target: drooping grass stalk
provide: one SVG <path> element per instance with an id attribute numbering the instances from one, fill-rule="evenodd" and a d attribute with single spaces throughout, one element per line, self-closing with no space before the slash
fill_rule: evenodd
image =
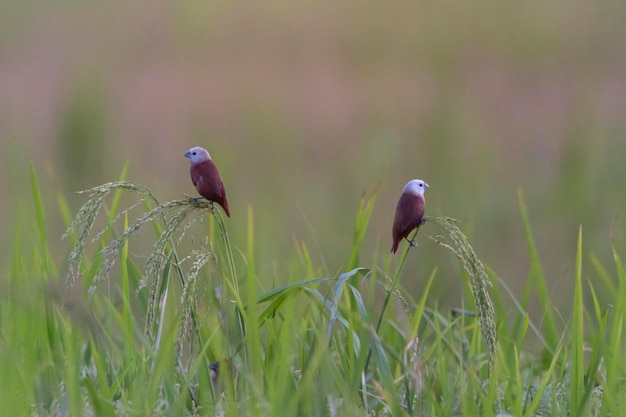
<path id="1" fill-rule="evenodd" d="M 425 222 L 430 222 L 445 229 L 453 245 L 446 244 L 437 237 L 429 236 L 432 240 L 453 252 L 462 263 L 469 276 L 480 325 L 481 333 L 487 345 L 490 367 L 494 362 L 497 343 L 495 312 L 488 290 L 492 285 L 484 267 L 465 236 L 456 225 L 457 220 L 447 217 L 425 217 Z M 378 320 L 376 329 L 379 330 L 390 299 L 394 291 L 410 250 L 409 245 L 401 258 L 392 282 L 385 298 Z M 415 231 L 411 239 L 415 239 L 420 228 L 419 226 Z"/>
<path id="2" fill-rule="evenodd" d="M 442 246 L 448 249 L 460 259 L 464 268 L 470 277 L 470 282 L 478 317 L 481 333 L 488 349 L 490 367 L 492 366 L 495 358 L 497 343 L 497 335 L 495 313 L 494 307 L 489 294 L 489 289 L 492 285 L 490 280 L 482 263 L 476 255 L 467 238 L 456 225 L 457 220 L 447 217 L 425 217 L 426 221 L 430 222 L 445 229 L 452 242 L 452 245 L 445 243 L 436 237 L 428 236 L 433 240 Z"/>
<path id="3" fill-rule="evenodd" d="M 180 305 L 182 310 L 180 319 L 180 323 L 176 340 L 175 354 L 177 362 L 180 361 L 183 355 L 184 342 L 188 340 L 193 331 L 197 330 L 196 322 L 194 314 L 195 308 L 195 288 L 200 269 L 212 258 L 211 254 L 205 251 L 193 253 L 194 261 L 186 276 L 180 298 Z M 200 338 L 199 343 L 203 342 Z"/>
<path id="4" fill-rule="evenodd" d="M 143 277 L 139 287 L 149 284 L 150 290 L 146 327 L 150 336 L 154 334 L 153 329 L 156 322 L 155 317 L 157 303 L 161 299 L 162 288 L 168 288 L 168 282 L 163 286 L 163 280 L 170 276 L 168 274 L 171 256 L 173 256 L 173 252 L 168 252 L 167 247 L 172 241 L 175 233 L 181 233 L 181 237 L 191 225 L 193 219 L 189 220 L 189 216 L 195 211 L 194 207 L 185 200 L 179 200 L 171 202 L 165 203 L 160 205 L 134 223 L 139 228 L 144 222 L 150 222 L 154 213 L 159 214 L 165 214 L 165 210 L 174 208 L 163 232 L 153 245 L 151 252 L 146 261 L 144 268 Z M 109 246 L 105 251 L 105 262 L 109 259 Z M 186 286 L 186 279 L 181 279 L 182 287 Z M 129 235 L 126 232 L 119 240 L 123 238 L 127 239 Z M 115 249 L 114 247 L 112 256 L 115 257 Z M 176 246 L 174 241 L 171 246 Z"/>
<path id="5" fill-rule="evenodd" d="M 87 202 L 83 205 L 62 237 L 66 238 L 73 233 L 77 233 L 78 236 L 69 257 L 68 274 L 67 280 L 69 284 L 73 284 L 75 279 L 80 273 L 79 268 L 81 260 L 82 261 L 87 240 L 95 222 L 96 217 L 99 213 L 105 199 L 110 193 L 119 189 L 124 189 L 136 192 L 144 196 L 150 196 L 155 202 L 156 200 L 148 188 L 130 181 L 116 181 L 108 183 L 86 190 L 77 192 L 76 194 L 89 194 Z M 113 220 L 105 229 L 109 227 L 114 221 Z M 115 221 L 120 217 L 117 215 Z"/>
<path id="6" fill-rule="evenodd" d="M 169 275 L 172 267 L 177 271 L 183 288 L 182 305 L 183 316 L 180 323 L 179 336 L 187 335 L 191 323 L 200 344 L 203 344 L 197 326 L 193 304 L 196 278 L 199 269 L 212 255 L 204 253 L 195 253 L 196 261 L 188 278 L 183 272 L 176 252 L 176 247 L 194 221 L 193 214 L 209 209 L 215 214 L 229 257 L 228 265 L 232 274 L 235 270 L 230 245 L 223 221 L 211 203 L 203 200 L 198 201 L 188 198 L 170 201 L 160 204 L 148 188 L 130 181 L 114 181 L 79 193 L 88 193 L 89 197 L 74 219 L 63 237 L 75 232 L 78 236 L 69 258 L 69 267 L 68 282 L 72 282 L 79 273 L 78 269 L 83 257 L 86 243 L 105 198 L 114 191 L 114 203 L 117 207 L 118 191 L 129 190 L 138 193 L 152 202 L 157 206 L 135 219 L 126 227 L 123 233 L 106 245 L 102 251 L 102 261 L 93 279 L 90 293 L 105 278 L 129 239 L 142 231 L 145 225 L 152 224 L 160 231 L 144 266 L 143 275 L 138 290 L 146 286 L 150 288 L 145 326 L 148 336 L 153 337 L 155 353 L 159 349 L 163 327 L 164 314 L 169 284 Z M 114 216 L 112 210 L 105 228 L 93 239 L 102 239 L 107 231 L 120 219 L 127 216 L 128 212 L 137 206 L 137 202 Z M 165 224 L 162 229 L 157 225 L 159 218 Z M 177 354 L 182 348 L 178 345 Z M 157 310 L 161 311 L 161 315 L 156 314 Z"/>

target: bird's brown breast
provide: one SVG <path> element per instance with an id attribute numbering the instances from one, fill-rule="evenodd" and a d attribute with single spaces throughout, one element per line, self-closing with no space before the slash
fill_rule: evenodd
<path id="1" fill-rule="evenodd" d="M 217 203 L 222 206 L 228 217 L 230 216 L 225 188 L 218 170 L 212 160 L 206 160 L 199 163 L 192 163 L 190 166 L 190 174 L 192 182 L 195 186 L 200 195 L 209 200 Z"/>
<path id="2" fill-rule="evenodd" d="M 423 196 L 413 194 L 403 193 L 400 198 L 397 205 L 396 210 L 394 224 L 394 235 L 397 233 L 404 234 L 404 233 L 408 234 L 412 230 L 421 222 L 425 211 L 425 202 Z"/>

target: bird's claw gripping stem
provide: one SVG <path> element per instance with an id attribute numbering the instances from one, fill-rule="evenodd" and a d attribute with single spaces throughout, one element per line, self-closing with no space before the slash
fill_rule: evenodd
<path id="1" fill-rule="evenodd" d="M 405 238 L 409 244 L 409 247 L 417 247 L 417 243 L 416 243 L 412 240 L 408 239 L 408 237 L 405 237 Z"/>

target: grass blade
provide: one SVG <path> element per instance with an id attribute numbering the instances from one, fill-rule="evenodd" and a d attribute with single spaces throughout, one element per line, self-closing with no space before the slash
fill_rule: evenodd
<path id="1" fill-rule="evenodd" d="M 542 319 L 544 330 L 544 336 L 548 344 L 550 351 L 553 353 L 560 339 L 553 311 L 553 306 L 551 302 L 540 260 L 538 250 L 534 239 L 529 217 L 522 190 L 518 189 L 518 201 L 525 231 L 531 266 L 528 281 L 528 285 L 534 285 L 536 288 L 543 315 Z M 525 301 L 522 305 L 526 305 Z"/>
<path id="2" fill-rule="evenodd" d="M 45 211 L 42 197 L 33 162 L 31 160 L 30 168 L 31 189 L 36 216 L 37 231 L 39 236 L 39 248 L 42 259 L 42 266 L 43 268 L 41 272 L 43 277 L 53 276 L 57 276 L 56 268 L 52 262 L 50 253 L 47 244 L 47 240 L 45 222 Z"/>
<path id="3" fill-rule="evenodd" d="M 570 405 L 574 411 L 582 409 L 582 404 L 584 368 L 583 359 L 584 340 L 583 317 L 584 310 L 582 292 L 582 225 L 579 229 L 576 260 L 576 273 L 574 290 L 571 349 L 572 357 L 572 363 L 570 375 Z"/>
<path id="4" fill-rule="evenodd" d="M 347 270 L 353 270 L 359 266 L 359 254 L 373 208 L 378 188 L 376 188 L 370 197 L 366 199 L 365 195 L 362 195 L 360 200 L 354 227 L 354 240 L 347 266 Z"/>

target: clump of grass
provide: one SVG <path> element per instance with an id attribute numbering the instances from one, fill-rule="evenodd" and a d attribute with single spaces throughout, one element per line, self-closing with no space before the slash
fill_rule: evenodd
<path id="1" fill-rule="evenodd" d="M 495 314 L 494 307 L 489 294 L 489 289 L 492 285 L 485 269 L 482 263 L 474 251 L 467 238 L 461 231 L 456 224 L 458 220 L 448 217 L 439 216 L 441 217 L 425 217 L 426 221 L 432 223 L 445 229 L 452 244 L 445 243 L 440 236 L 427 236 L 432 240 L 451 251 L 462 263 L 464 268 L 469 275 L 475 304 L 477 311 L 481 333 L 488 349 L 489 360 L 491 366 L 495 358 L 497 343 L 497 336 Z"/>
<path id="2" fill-rule="evenodd" d="M 438 268 L 434 269 L 417 304 L 396 285 L 409 250 L 405 252 L 393 276 L 386 268 L 358 266 L 358 255 L 374 199 L 362 199 L 355 226 L 355 239 L 348 264 L 351 268 L 335 277 L 317 277 L 310 256 L 302 256 L 300 269 L 295 267 L 270 289 L 259 294 L 252 215 L 249 208 L 247 250 L 241 255 L 247 269 L 245 293 L 239 294 L 234 260 L 219 210 L 211 211 L 225 245 L 214 252 L 211 244 L 178 259 L 176 249 L 198 214 L 213 209 L 209 202 L 184 199 L 159 204 L 148 189 L 132 182 L 119 181 L 88 190 L 90 196 L 69 229 L 79 236 L 72 251 L 74 274 L 88 262 L 81 262 L 87 240 L 106 196 L 126 189 L 140 194 L 140 201 L 123 210 L 111 209 L 104 228 L 94 239 L 103 245 L 98 258 L 84 272 L 96 285 L 107 277 L 115 261 L 122 267 L 122 312 L 111 302 L 107 310 L 120 324 L 116 327 L 104 320 L 100 323 L 107 338 L 88 343 L 97 372 L 79 380 L 79 370 L 94 368 L 83 354 L 85 341 L 72 326 L 53 324 L 64 315 L 53 311 L 52 329 L 63 335 L 63 345 L 49 346 L 60 369 L 70 362 L 72 374 L 55 371 L 50 380 L 62 382 L 72 396 L 75 414 L 112 415 L 112 407 L 127 410 L 123 415 L 308 415 L 312 416 L 357 415 L 508 415 L 623 415 L 619 405 L 624 397 L 622 359 L 624 304 L 619 296 L 612 309 L 615 319 L 604 313 L 595 294 L 593 300 L 598 329 L 587 341 L 593 351 L 587 369 L 583 365 L 585 311 L 582 290 L 582 236 L 578 245 L 573 327 L 559 340 L 549 365 L 540 361 L 538 355 L 521 354 L 527 329 L 547 332 L 530 321 L 524 304 L 517 304 L 526 326 L 519 332 L 502 321 L 497 361 L 495 314 L 490 292 L 500 302 L 499 285 L 492 288 L 484 267 L 453 218 L 428 216 L 425 220 L 445 229 L 444 236 L 428 237 L 454 253 L 468 273 L 479 322 L 468 327 L 465 315 L 453 317 L 425 306 Z M 138 269 L 128 257 L 128 242 L 149 224 L 160 227 L 143 267 Z M 144 306 L 152 324 L 139 333 L 129 303 L 129 277 L 134 274 L 136 288 L 150 287 L 150 298 Z M 210 272 L 209 284 L 229 292 L 215 296 L 221 310 L 198 308 L 201 271 L 211 262 L 226 266 Z M 171 273 L 180 275 L 181 285 L 174 321 L 164 306 L 172 293 L 168 291 Z M 407 327 L 386 304 L 398 299 L 411 324 Z M 224 358 L 231 364 L 215 381 L 209 363 Z M 153 202 L 146 212 L 127 222 L 129 211 L 141 203 Z M 381 311 L 374 290 L 383 282 L 388 295 Z M 486 374 L 482 355 L 475 355 L 485 344 L 489 350 L 489 370 Z M 622 264 L 615 255 L 620 277 L 618 295 L 626 288 Z M 124 224 L 117 236 L 114 225 L 123 217 Z M 136 344 L 144 343 L 145 349 L 136 349 Z M 65 394 L 52 393 L 55 400 Z M 303 243 L 300 252 L 309 253 Z"/>
<path id="3" fill-rule="evenodd" d="M 96 288 L 108 275 L 128 240 L 141 232 L 146 225 L 163 223 L 163 227 L 159 229 L 159 234 L 144 265 L 138 291 L 149 285 L 148 307 L 145 325 L 149 336 L 155 337 L 155 329 L 161 330 L 157 315 L 157 309 L 167 287 L 162 281 L 169 275 L 169 266 L 177 270 L 183 288 L 182 309 L 184 318 L 181 322 L 178 345 L 182 343 L 182 336 L 188 333 L 187 322 L 193 314 L 194 284 L 199 270 L 213 255 L 207 252 L 191 254 L 195 260 L 188 274 L 183 274 L 175 248 L 196 219 L 193 214 L 209 210 L 218 217 L 218 225 L 227 241 L 227 237 L 223 223 L 212 203 L 206 200 L 187 198 L 160 203 L 148 188 L 131 181 L 114 181 L 83 191 L 76 194 L 88 194 L 88 198 L 63 236 L 65 238 L 75 232 L 78 236 L 69 257 L 69 269 L 67 281 L 71 284 L 80 273 L 80 266 L 84 259 L 85 247 L 96 220 L 106 198 L 114 192 L 127 190 L 138 193 L 141 197 L 139 201 L 118 213 L 115 217 L 107 222 L 102 231 L 95 235 L 93 242 L 100 240 L 121 218 L 126 217 L 130 211 L 148 200 L 156 206 L 132 221 L 118 237 L 105 244 L 100 253 L 101 258 L 98 270 L 93 277 L 89 293 L 93 293 Z M 160 340 L 157 336 L 157 347 Z"/>

